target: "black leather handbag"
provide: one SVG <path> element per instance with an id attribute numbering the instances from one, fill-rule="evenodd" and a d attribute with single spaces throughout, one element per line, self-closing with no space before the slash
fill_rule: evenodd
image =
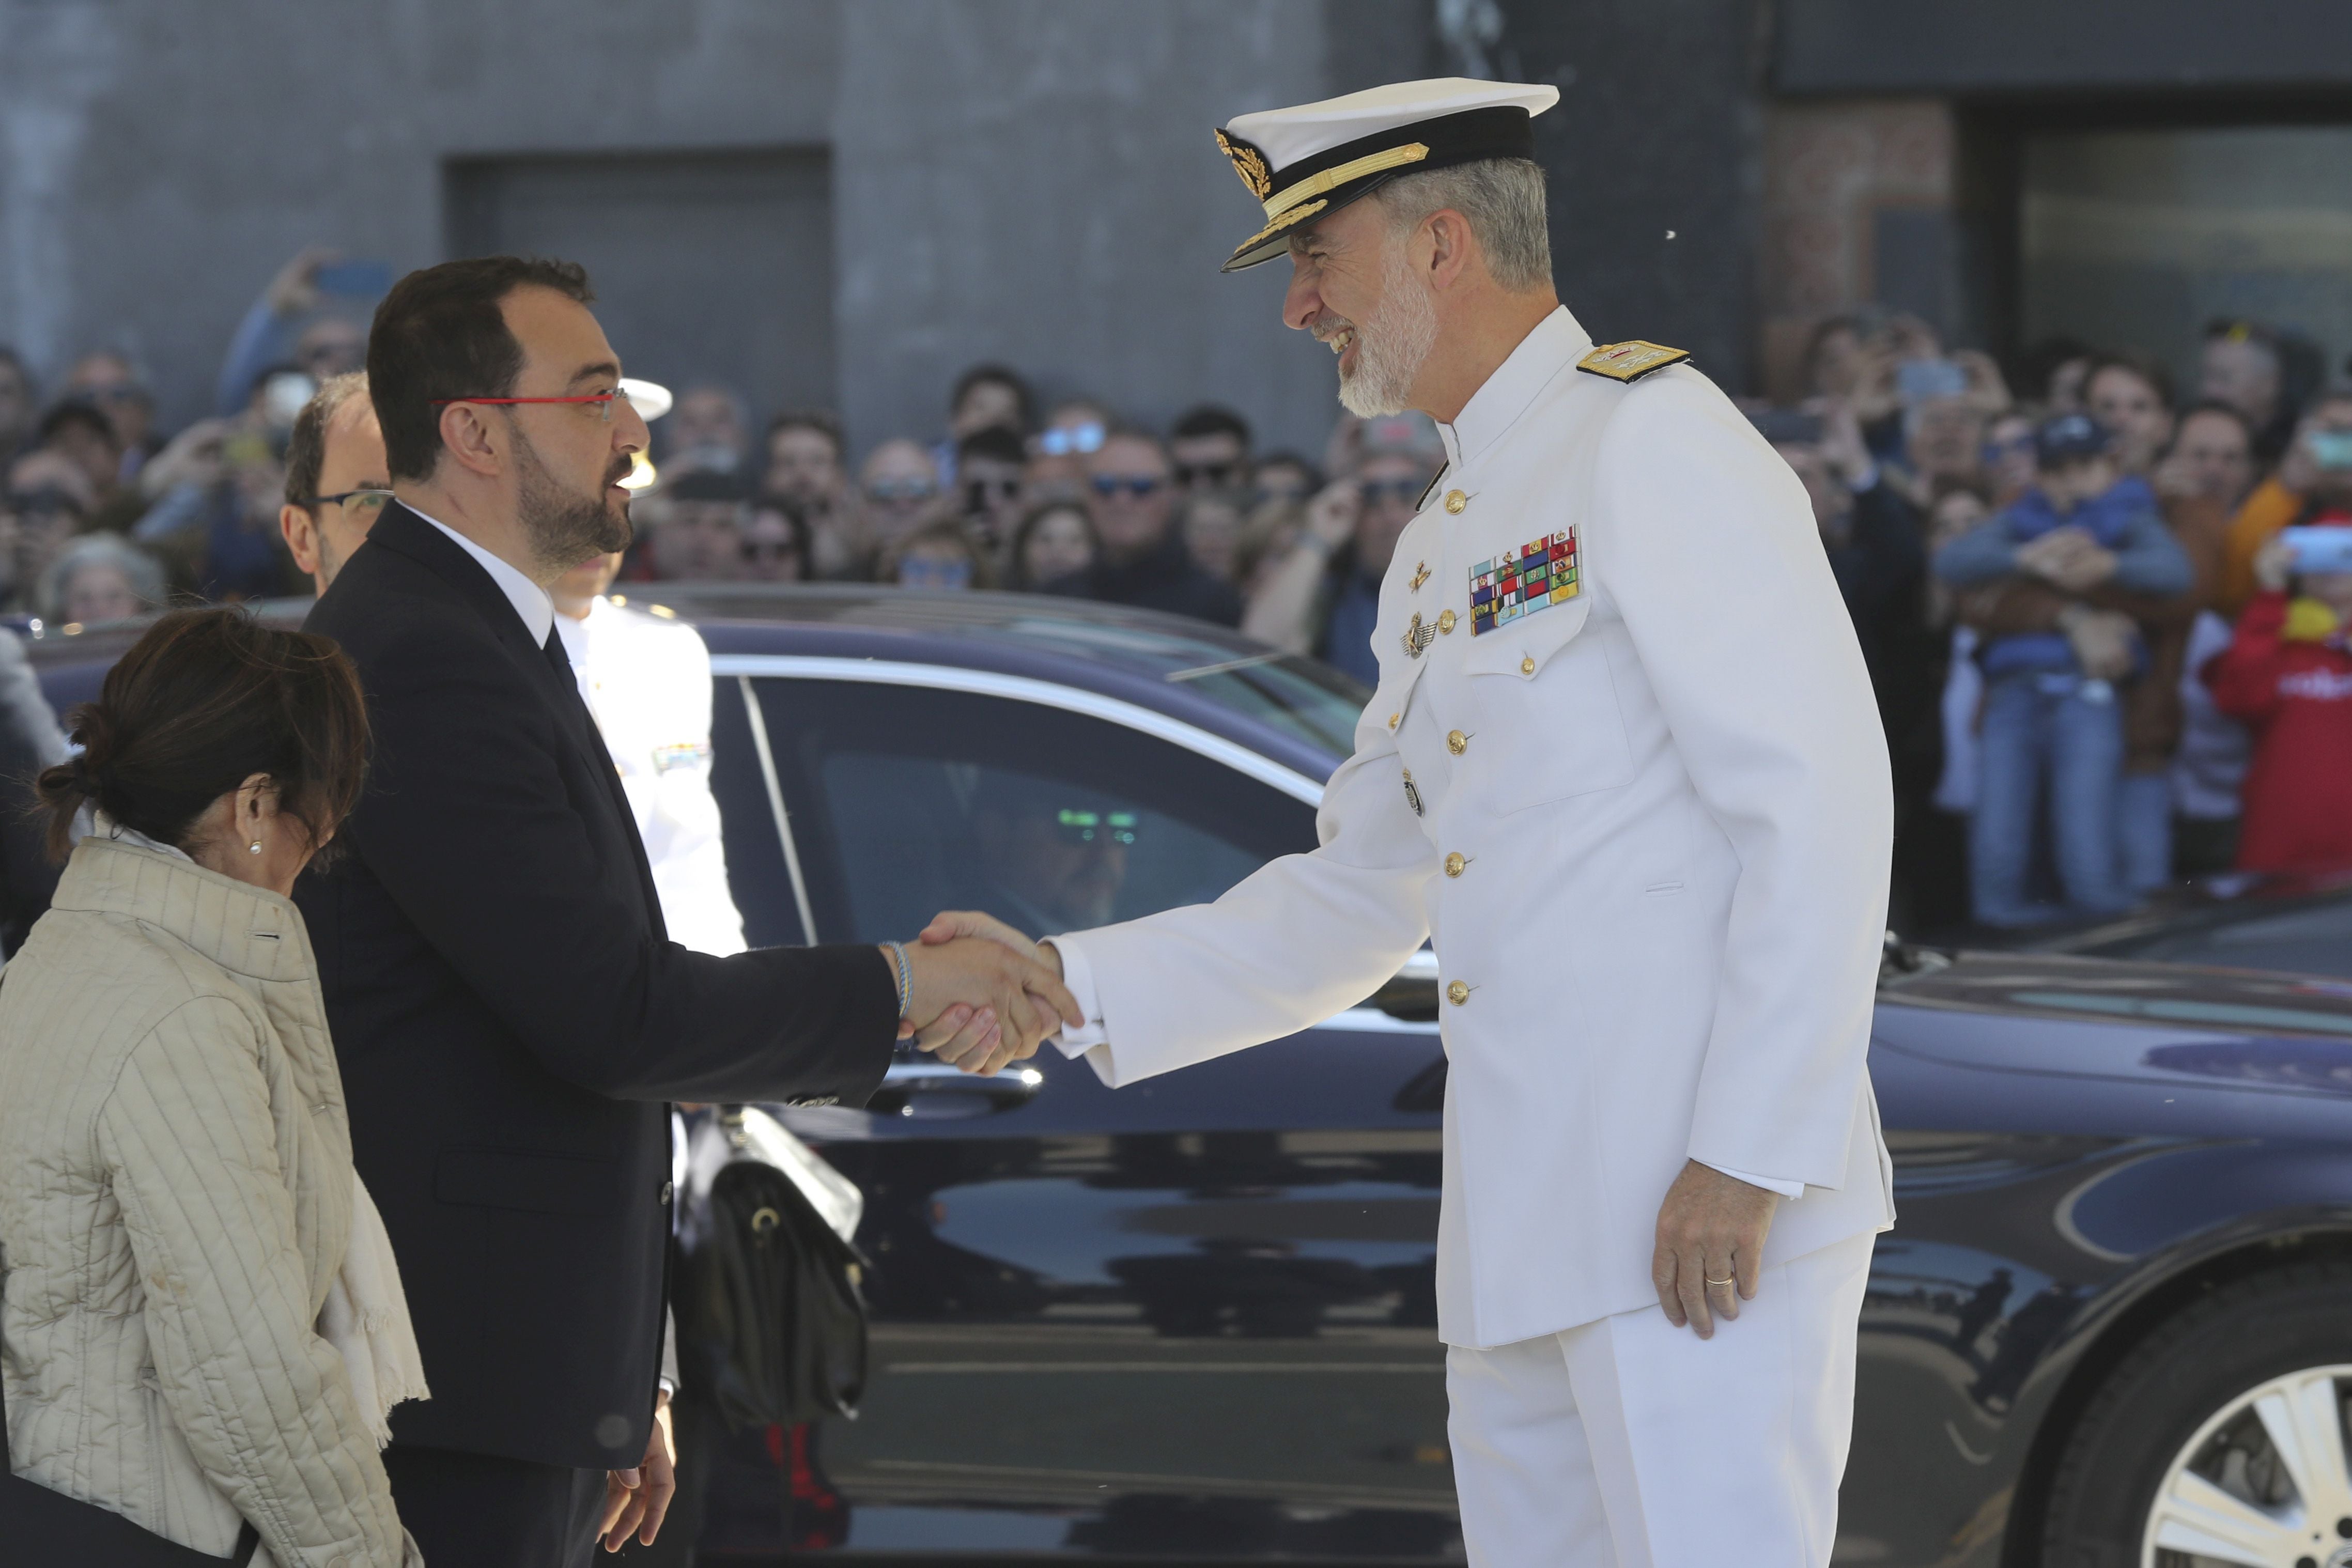
<path id="1" fill-rule="evenodd" d="M 107 1568 L 218 1568 L 223 1562 L 241 1566 L 249 1563 L 258 1545 L 257 1532 L 249 1521 L 244 1523 L 232 1555 L 221 1559 L 173 1542 L 100 1505 L 74 1499 L 14 1473 L 8 1448 L 5 1388 L 0 1388 L 0 1536 L 9 1561 L 45 1564 L 103 1564 Z"/>
<path id="2" fill-rule="evenodd" d="M 709 1392 L 730 1427 L 807 1422 L 830 1415 L 855 1418 L 867 1374 L 867 1315 L 859 1287 L 866 1261 L 843 1233 L 855 1228 L 857 1203 L 855 1189 L 759 1109 L 736 1107 L 720 1117 L 730 1145 L 729 1158 L 712 1176 L 699 1245 L 686 1262 L 680 1293 L 680 1338 L 708 1348 Z"/>

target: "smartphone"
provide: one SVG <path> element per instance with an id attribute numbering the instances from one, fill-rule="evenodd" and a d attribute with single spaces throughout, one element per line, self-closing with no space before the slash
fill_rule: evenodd
<path id="1" fill-rule="evenodd" d="M 1896 368 L 1897 392 L 1906 405 L 1935 399 L 1959 396 L 1967 391 L 1967 377 L 1961 367 L 1948 359 L 1905 360 Z"/>
<path id="2" fill-rule="evenodd" d="M 2352 573 L 2352 526 L 2289 527 L 2279 536 L 2290 548 L 2296 574 Z"/>
<path id="3" fill-rule="evenodd" d="M 2321 469 L 2336 471 L 2352 470 L 2352 433 L 2314 430 L 2306 434 L 2305 441 L 2315 463 Z"/>
<path id="4" fill-rule="evenodd" d="M 351 260 L 321 266 L 314 272 L 312 281 L 317 289 L 323 294 L 356 298 L 375 299 L 387 293 L 393 282 L 392 270 L 388 263 L 368 260 Z"/>

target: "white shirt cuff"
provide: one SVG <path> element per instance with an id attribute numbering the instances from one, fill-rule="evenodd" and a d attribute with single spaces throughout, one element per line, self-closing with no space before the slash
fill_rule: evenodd
<path id="1" fill-rule="evenodd" d="M 1061 956 L 1064 982 L 1088 1022 L 1076 1030 L 1066 1028 L 1050 1039 L 1068 1059 L 1085 1058 L 1104 1083 L 1116 1086 L 1110 1048 L 1090 965 L 1082 947 L 1065 936 L 1045 938 Z"/>
<path id="2" fill-rule="evenodd" d="M 1803 1183 L 1781 1180 L 1715 1165 L 1703 1160 L 1698 1162 L 1727 1176 L 1761 1188 L 1774 1192 L 1785 1199 L 1794 1200 L 1801 1197 L 1804 1189 Z"/>

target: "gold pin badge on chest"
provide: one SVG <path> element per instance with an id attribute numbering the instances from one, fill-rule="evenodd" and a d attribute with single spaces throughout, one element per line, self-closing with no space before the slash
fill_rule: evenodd
<path id="1" fill-rule="evenodd" d="M 1405 652 L 1412 657 L 1417 659 L 1435 638 L 1436 631 L 1434 626 L 1424 622 L 1420 613 L 1415 612 L 1412 616 L 1408 626 L 1402 638 Z"/>
<path id="2" fill-rule="evenodd" d="M 1417 592 L 1423 585 L 1431 574 L 1425 561 L 1417 563 L 1416 570 L 1410 581 L 1410 586 L 1412 591 Z"/>

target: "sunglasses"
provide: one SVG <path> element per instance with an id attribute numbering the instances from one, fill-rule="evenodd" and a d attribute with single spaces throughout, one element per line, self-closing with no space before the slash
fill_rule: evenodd
<path id="1" fill-rule="evenodd" d="M 1042 433 L 1036 439 L 1038 449 L 1043 455 L 1059 456 L 1096 452 L 1103 445 L 1107 434 L 1104 424 L 1089 422 L 1074 426 L 1051 428 Z"/>
<path id="2" fill-rule="evenodd" d="M 1016 477 L 976 478 L 964 481 L 968 505 L 974 507 L 985 507 L 1001 498 L 1009 498 L 1019 494 L 1022 487 L 1021 480 Z"/>
<path id="3" fill-rule="evenodd" d="M 1136 841 L 1139 819 L 1134 812 L 1118 811 L 1103 813 L 1084 810 L 1064 809 L 1058 812 L 1054 825 L 1057 841 L 1073 847 L 1097 842 L 1116 842 L 1122 845 L 1132 845 Z"/>
<path id="4" fill-rule="evenodd" d="M 1097 475 L 1090 481 L 1097 494 L 1107 498 L 1115 497 L 1122 492 L 1138 498 L 1151 495 L 1160 489 L 1165 481 L 1154 476 L 1122 476 Z"/>
<path id="5" fill-rule="evenodd" d="M 1174 468 L 1175 480 L 1179 485 L 1188 487 L 1200 484 L 1219 487 L 1230 486 L 1237 480 L 1242 465 L 1238 461 L 1211 464 L 1177 464 Z"/>
<path id="6" fill-rule="evenodd" d="M 1361 481 L 1359 486 L 1359 493 L 1364 504 L 1370 506 L 1391 501 L 1411 505 L 1426 487 L 1425 482 L 1412 479 L 1393 479 L 1385 481 Z"/>
<path id="7" fill-rule="evenodd" d="M 865 493 L 869 499 L 878 502 L 917 501 L 929 498 L 936 494 L 937 486 L 932 481 L 917 476 L 895 479 L 887 478 L 875 480 L 865 486 Z"/>
<path id="8" fill-rule="evenodd" d="M 899 562 L 898 576 L 898 586 L 910 589 L 961 590 L 971 588 L 973 573 L 972 565 L 968 560 L 932 559 L 911 555 Z"/>

